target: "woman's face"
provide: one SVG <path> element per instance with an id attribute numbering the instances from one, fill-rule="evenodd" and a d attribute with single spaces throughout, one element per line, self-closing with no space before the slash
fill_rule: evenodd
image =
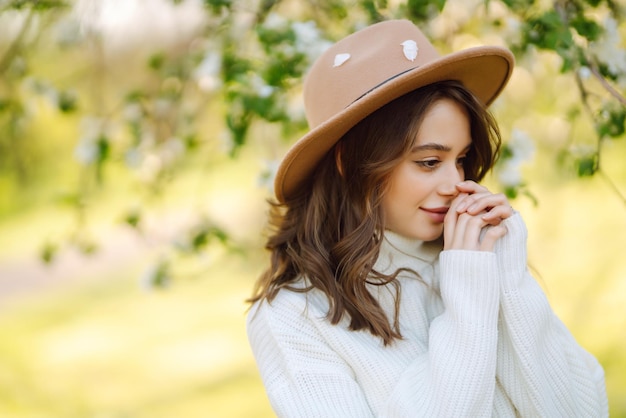
<path id="1" fill-rule="evenodd" d="M 385 218 L 386 228 L 405 237 L 426 241 L 431 241 L 440 237 L 443 231 L 443 220 L 452 201 L 458 193 L 455 185 L 465 178 L 463 161 L 470 148 L 472 141 L 470 130 L 470 123 L 464 108 L 451 99 L 440 99 L 432 105 L 426 113 L 420 127 L 412 148 L 391 173 L 389 187 L 382 201 Z"/>

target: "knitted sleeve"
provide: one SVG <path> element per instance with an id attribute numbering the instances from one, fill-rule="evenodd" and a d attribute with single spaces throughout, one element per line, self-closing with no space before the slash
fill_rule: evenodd
<path id="1" fill-rule="evenodd" d="M 564 325 L 553 312 L 543 291 L 527 270 L 526 245 L 527 232 L 521 215 L 517 214 L 504 221 L 509 233 L 497 243 L 496 250 L 501 278 L 501 321 L 499 329 L 497 377 L 517 409 L 524 416 L 575 417 L 608 417 L 608 403 L 605 390 L 603 370 L 595 358 L 581 348 Z"/>
<path id="2" fill-rule="evenodd" d="M 401 377 L 388 405 L 389 416 L 426 417 L 491 417 L 494 403 L 497 338 L 497 326 L 499 299 L 499 287 L 495 254 L 488 252 L 450 250 L 440 253 L 441 278 L 440 283 L 441 296 L 445 307 L 444 312 L 431 323 L 429 331 L 428 350 L 423 357 L 416 359 Z"/>
<path id="3" fill-rule="evenodd" d="M 370 417 L 372 414 L 362 391 L 356 382 L 348 364 L 333 350 L 327 344 L 314 323 L 318 312 L 305 307 L 306 295 L 281 290 L 270 306 L 265 300 L 249 313 L 247 328 L 249 341 L 271 405 L 278 417 Z M 318 320 L 324 320 L 323 313 Z"/>
<path id="4" fill-rule="evenodd" d="M 249 314 L 248 335 L 269 399 L 277 415 L 283 417 L 375 417 L 492 416 L 495 381 L 499 295 L 496 256 L 492 253 L 465 251 L 446 251 L 440 255 L 441 277 L 441 293 L 445 308 L 444 312 L 433 320 L 429 329 L 424 352 L 416 355 L 398 377 L 394 386 L 378 405 L 372 399 L 377 398 L 363 388 L 375 387 L 377 377 L 354 369 L 363 366 L 351 363 L 351 356 L 363 358 L 366 347 L 357 344 L 349 345 L 346 352 L 339 353 L 331 347 L 346 343 L 328 340 L 345 338 L 346 328 L 339 332 L 324 320 L 324 313 L 302 305 L 305 295 L 282 290 L 271 305 L 264 302 Z M 379 356 L 373 354 L 370 362 L 385 362 L 385 353 Z"/>

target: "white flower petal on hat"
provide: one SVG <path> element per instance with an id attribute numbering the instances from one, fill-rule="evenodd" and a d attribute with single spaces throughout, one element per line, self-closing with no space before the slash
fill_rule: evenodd
<path id="1" fill-rule="evenodd" d="M 403 53 L 406 58 L 411 61 L 413 61 L 417 58 L 419 47 L 418 49 L 417 43 L 413 40 L 406 40 L 400 44 L 403 46 Z"/>
<path id="2" fill-rule="evenodd" d="M 351 56 L 349 53 L 339 53 L 341 54 L 337 54 L 334 59 L 334 63 L 333 67 L 338 67 L 345 63 Z"/>

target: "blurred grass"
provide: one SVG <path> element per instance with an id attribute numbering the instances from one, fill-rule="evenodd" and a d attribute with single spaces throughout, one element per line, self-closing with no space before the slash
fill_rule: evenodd
<path id="1" fill-rule="evenodd" d="M 61 283 L 57 288 L 43 292 L 34 290 L 32 294 L 4 305 L 0 313 L 0 356 L 3 360 L 0 369 L 0 417 L 85 417 L 89 416 L 124 417 L 234 417 L 271 416 L 246 340 L 244 299 L 248 294 L 254 271 L 239 256 L 223 255 L 214 268 L 207 268 L 205 277 L 182 282 L 165 291 L 143 291 L 137 283 L 138 266 L 130 264 L 99 278 L 96 271 L 89 280 L 68 285 Z"/>

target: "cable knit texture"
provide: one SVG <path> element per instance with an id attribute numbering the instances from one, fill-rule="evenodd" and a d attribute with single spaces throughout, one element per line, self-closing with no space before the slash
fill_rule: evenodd
<path id="1" fill-rule="evenodd" d="M 398 279 L 401 285 L 400 326 L 403 339 L 386 346 L 367 331 L 349 331 L 346 317 L 337 325 L 331 325 L 326 318 L 329 305 L 325 296 L 316 289 L 305 293 L 282 290 L 270 304 L 265 301 L 254 304 L 248 316 L 248 337 L 271 404 L 279 417 L 566 417 L 607 417 L 608 411 L 603 370 L 594 357 L 583 350 L 552 311 L 544 294 L 526 268 L 526 229 L 520 215 L 516 214 L 504 222 L 509 234 L 498 241 L 495 252 L 453 250 L 440 252 L 438 244 L 413 241 L 387 231 L 375 268 L 385 273 L 393 273 L 400 267 L 408 267 L 420 275 L 402 272 Z M 392 319 L 396 294 L 393 286 L 370 285 L 369 289 Z M 302 278 L 298 284 L 305 287 L 306 279 Z"/>

